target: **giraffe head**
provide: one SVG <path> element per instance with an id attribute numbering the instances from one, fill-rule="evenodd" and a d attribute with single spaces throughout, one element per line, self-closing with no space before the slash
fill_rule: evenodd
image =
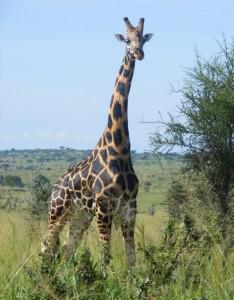
<path id="1" fill-rule="evenodd" d="M 150 33 L 144 35 L 143 32 L 144 22 L 144 18 L 140 19 L 137 27 L 132 26 L 132 25 L 126 16 L 124 19 L 127 29 L 126 35 L 125 37 L 121 34 L 115 34 L 115 36 L 119 41 L 124 42 L 126 43 L 127 51 L 127 52 L 133 60 L 134 59 L 142 60 L 144 57 L 143 47 L 145 43 L 151 39 L 153 35 L 154 34 Z"/>

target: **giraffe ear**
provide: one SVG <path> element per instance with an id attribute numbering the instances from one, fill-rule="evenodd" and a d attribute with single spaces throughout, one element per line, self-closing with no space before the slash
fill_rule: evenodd
<path id="1" fill-rule="evenodd" d="M 143 37 L 143 43 L 147 42 L 152 38 L 153 34 L 151 33 L 147 33 L 149 34 L 145 34 Z"/>
<path id="2" fill-rule="evenodd" d="M 114 35 L 118 41 L 125 42 L 125 37 L 121 34 L 116 34 Z"/>

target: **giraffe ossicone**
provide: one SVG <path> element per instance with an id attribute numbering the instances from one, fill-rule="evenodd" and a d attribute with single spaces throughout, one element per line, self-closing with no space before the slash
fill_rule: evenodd
<path id="1" fill-rule="evenodd" d="M 101 243 L 103 248 L 103 261 L 104 265 L 108 265 L 110 258 L 110 244 L 112 220 L 115 214 L 119 215 L 125 248 L 127 261 L 130 265 L 135 265 L 134 231 L 136 215 L 136 199 L 138 191 L 138 180 L 133 168 L 131 159 L 130 144 L 128 125 L 128 97 L 135 66 L 135 60 L 142 60 L 144 57 L 143 46 L 152 36 L 152 34 L 143 35 L 144 19 L 141 18 L 137 27 L 134 27 L 127 18 L 124 18 L 127 28 L 125 37 L 122 35 L 115 35 L 117 39 L 126 43 L 126 51 L 116 81 L 109 109 L 107 126 L 102 135 L 97 145 L 88 157 L 68 168 L 66 172 L 62 175 L 54 185 L 49 206 L 47 236 L 42 245 L 42 256 L 54 256 L 59 243 L 59 236 L 65 224 L 69 223 L 68 237 L 64 246 L 65 255 L 68 257 L 73 254 L 80 242 L 84 231 L 87 230 L 94 216 L 96 216 L 98 229 Z"/>

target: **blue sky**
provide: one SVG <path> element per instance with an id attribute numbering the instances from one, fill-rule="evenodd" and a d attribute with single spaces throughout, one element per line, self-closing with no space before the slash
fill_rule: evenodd
<path id="1" fill-rule="evenodd" d="M 124 45 L 115 40 L 113 33 L 124 33 L 125 27 L 123 17 L 128 16 L 134 25 L 140 17 L 145 17 L 145 33 L 150 32 L 154 33 L 154 37 L 145 47 L 145 60 L 137 62 L 129 99 L 129 125 L 132 148 L 140 151 L 149 150 L 148 139 L 149 133 L 154 131 L 156 125 L 140 124 L 142 120 L 150 121 L 159 119 L 158 110 L 166 117 L 168 111 L 176 115 L 180 100 L 179 96 L 171 93 L 170 83 L 177 87 L 182 87 L 185 68 L 194 65 L 194 49 L 197 48 L 204 58 L 208 58 L 219 51 L 216 40 L 221 40 L 224 33 L 228 42 L 233 35 L 234 21 L 233 15 L 234 7 L 234 0 L 202 0 L 127 0 L 110 1 L 106 0 L 93 1 L 89 0 L 20 0 L 0 0 L 0 149 L 53 148 L 61 146 L 85 149 L 94 147 L 106 125 L 108 108 L 116 76 L 124 54 Z"/>

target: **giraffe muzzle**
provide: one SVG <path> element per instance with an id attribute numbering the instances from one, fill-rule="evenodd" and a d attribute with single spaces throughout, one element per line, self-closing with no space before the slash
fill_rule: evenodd
<path id="1" fill-rule="evenodd" d="M 138 49 L 137 48 L 134 52 L 134 57 L 139 60 L 142 60 L 144 57 L 144 52 L 142 50 Z"/>

